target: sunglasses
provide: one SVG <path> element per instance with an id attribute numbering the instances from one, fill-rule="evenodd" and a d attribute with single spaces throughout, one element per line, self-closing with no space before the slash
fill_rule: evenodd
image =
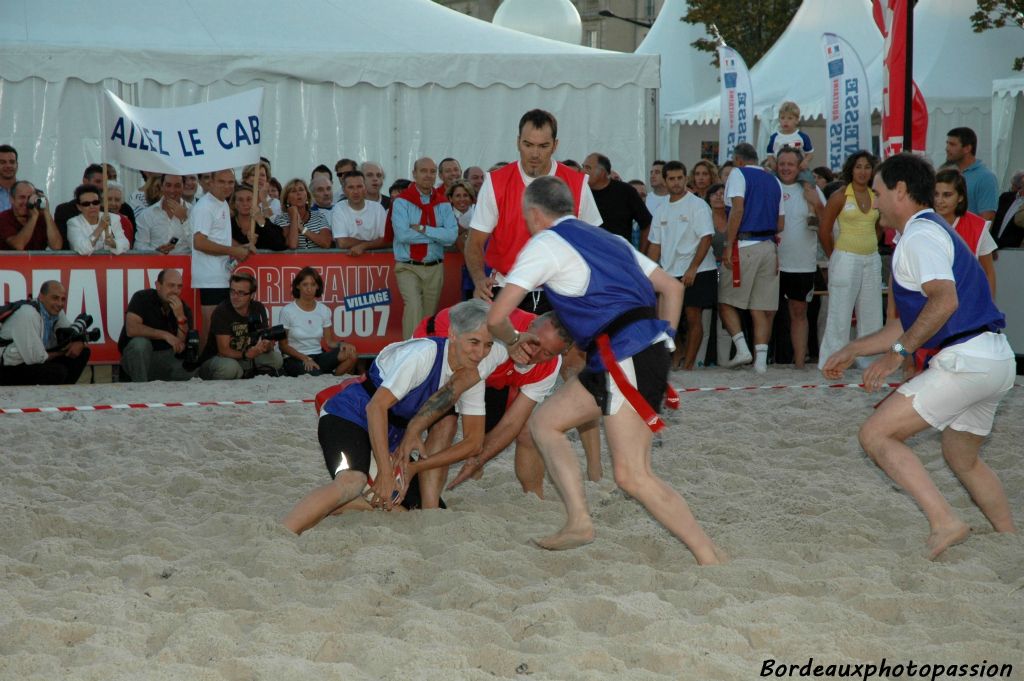
<path id="1" fill-rule="evenodd" d="M 101 200 L 95 200 L 93 201 L 80 202 L 78 205 L 83 207 L 98 206 L 102 204 Z"/>

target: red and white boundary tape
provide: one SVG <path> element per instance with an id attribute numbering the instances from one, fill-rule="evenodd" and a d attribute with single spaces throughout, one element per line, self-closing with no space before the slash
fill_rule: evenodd
<path id="1" fill-rule="evenodd" d="M 274 405 L 311 404 L 315 401 L 311 399 L 281 399 L 259 400 L 170 402 L 152 402 L 50 407 L 0 408 L 0 415 L 14 414 L 59 413 L 173 408 L 179 407 L 228 406 L 255 406 Z M 727 387 L 729 386 L 676 388 L 679 393 L 751 391 L 793 389 L 846 388 L 863 388 L 863 384 L 853 383 L 827 384 L 773 385 Z M 901 383 L 887 383 L 884 387 L 897 388 Z M 1020 384 L 1013 384 L 1017 388 L 1024 387 Z"/>
<path id="2" fill-rule="evenodd" d="M 273 399 L 267 400 L 209 401 L 128 403 L 72 406 L 46 407 L 0 408 L 0 414 L 23 414 L 46 413 L 79 412 L 121 410 L 144 409 L 155 409 L 181 407 L 226 406 L 276 405 L 313 403 L 313 399 Z"/>

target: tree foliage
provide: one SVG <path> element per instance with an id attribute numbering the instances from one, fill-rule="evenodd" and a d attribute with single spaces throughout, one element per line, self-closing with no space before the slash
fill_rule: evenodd
<path id="1" fill-rule="evenodd" d="M 789 24 L 801 4 L 801 0 L 688 0 L 688 12 L 682 17 L 685 22 L 696 24 L 704 24 L 709 35 L 714 35 L 711 26 L 715 25 L 727 44 L 741 54 L 748 66 L 753 66 L 775 43 Z M 695 48 L 712 54 L 711 64 L 718 66 L 717 43 L 713 40 L 699 39 L 692 44 Z"/>
<path id="2" fill-rule="evenodd" d="M 974 32 L 980 33 L 987 30 L 1001 28 L 1008 26 L 1015 26 L 1024 32 L 1024 0 L 977 0 L 978 10 L 971 15 L 971 20 Z M 1024 70 L 1024 57 L 1017 57 L 1014 62 L 1013 69 L 1017 71 Z"/>

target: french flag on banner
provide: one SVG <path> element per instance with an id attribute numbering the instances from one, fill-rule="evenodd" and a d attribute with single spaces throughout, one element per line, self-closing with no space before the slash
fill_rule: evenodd
<path id="1" fill-rule="evenodd" d="M 908 3 L 912 0 L 873 0 L 873 17 L 884 38 L 882 142 L 882 156 L 888 157 L 906 150 L 924 150 L 928 123 L 928 115 L 925 100 L 917 85 L 913 83 L 912 118 L 912 140 L 904 140 L 905 122 L 905 84 L 907 76 L 907 52 L 909 27 L 907 21 Z"/>

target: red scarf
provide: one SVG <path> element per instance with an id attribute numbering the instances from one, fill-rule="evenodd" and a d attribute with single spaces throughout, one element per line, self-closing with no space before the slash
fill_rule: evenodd
<path id="1" fill-rule="evenodd" d="M 439 186 L 432 191 L 429 204 L 423 205 L 422 196 L 417 185 L 412 184 L 400 193 L 396 199 L 404 199 L 421 210 L 421 216 L 419 224 L 429 227 L 436 227 L 435 206 L 448 202 L 444 186 Z M 428 244 L 410 244 L 410 260 L 422 262 L 427 257 L 428 249 Z"/>

